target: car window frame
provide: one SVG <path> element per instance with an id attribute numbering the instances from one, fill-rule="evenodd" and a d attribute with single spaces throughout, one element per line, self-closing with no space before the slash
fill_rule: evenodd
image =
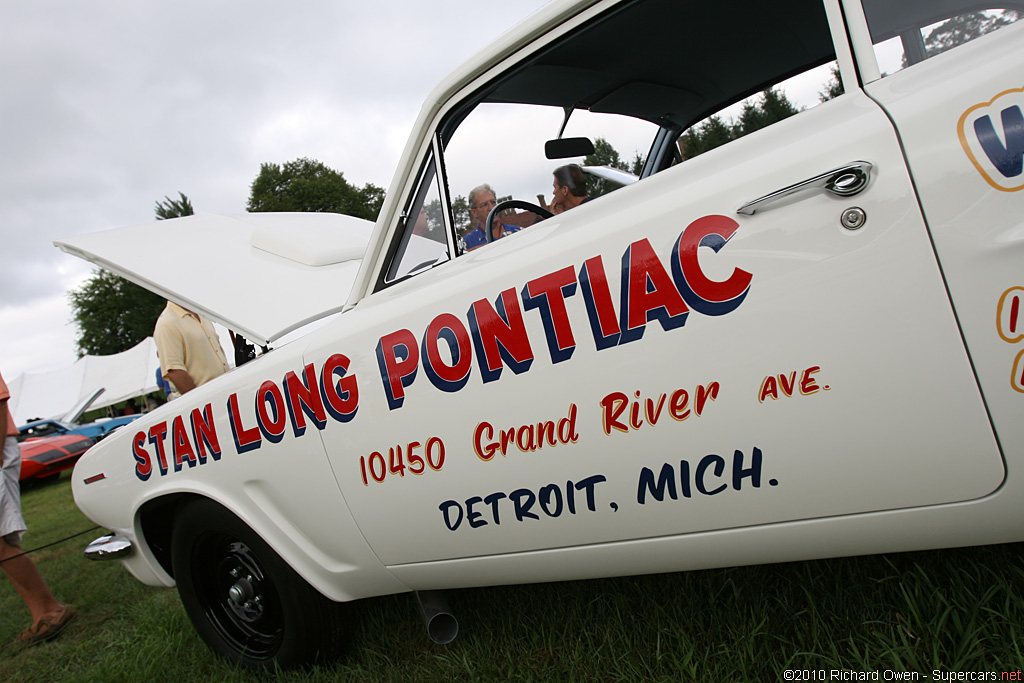
<path id="1" fill-rule="evenodd" d="M 405 197 L 404 205 L 394 221 L 396 226 L 393 232 L 387 252 L 381 262 L 373 290 L 375 292 L 384 290 L 423 273 L 453 261 L 459 254 L 455 238 L 442 151 L 441 150 L 439 133 L 435 130 L 431 138 L 431 143 L 422 155 L 414 181 Z M 398 277 L 390 278 L 390 272 L 403 256 L 414 226 L 408 221 L 414 211 L 423 210 L 422 205 L 429 193 L 429 187 L 424 193 L 424 186 L 430 183 L 435 184 L 441 206 L 441 213 L 448 258 L 424 268 L 417 269 Z M 428 168 L 433 165 L 432 176 L 427 183 Z"/>
<path id="2" fill-rule="evenodd" d="M 426 149 L 432 151 L 436 162 L 436 174 L 450 257 L 446 262 L 389 281 L 387 277 L 404 238 L 408 211 L 420 186 L 426 155 L 421 150 L 419 170 L 406 176 L 407 181 L 402 194 L 404 199 L 390 219 L 392 227 L 386 231 L 383 254 L 375 259 L 374 270 L 364 294 L 350 300 L 350 307 L 360 300 L 467 255 L 460 246 L 453 217 L 444 150 L 458 128 L 465 119 L 502 82 L 511 77 L 520 68 L 570 35 L 605 15 L 617 11 L 631 3 L 599 0 L 574 16 L 569 18 L 549 32 L 519 46 L 449 91 L 447 97 L 439 103 L 427 119 L 430 144 Z M 830 34 L 841 82 L 847 93 L 862 89 L 867 77 L 862 72 L 853 46 L 852 33 L 862 25 L 871 59 L 870 63 L 877 69 L 866 21 L 859 0 L 821 0 Z M 640 179 L 644 179 L 663 171 L 671 165 L 675 138 L 685 130 L 663 125 L 653 139 Z M 859 25 L 851 26 L 849 13 L 859 18 Z M 847 12 L 847 3 L 856 4 L 856 11 Z"/>

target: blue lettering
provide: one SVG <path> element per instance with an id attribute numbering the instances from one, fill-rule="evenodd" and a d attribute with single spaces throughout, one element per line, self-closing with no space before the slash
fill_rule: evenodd
<path id="1" fill-rule="evenodd" d="M 723 483 L 717 488 L 711 491 L 707 490 L 705 483 L 705 476 L 709 467 L 714 466 L 714 476 L 721 477 L 725 467 L 725 463 L 724 459 L 717 455 L 712 454 L 704 457 L 697 466 L 695 477 L 695 483 L 698 491 L 703 494 L 708 495 L 714 495 L 721 492 L 727 488 L 727 484 Z"/>
<path id="2" fill-rule="evenodd" d="M 487 525 L 487 521 L 479 518 L 483 515 L 478 511 L 473 510 L 473 506 L 478 503 L 482 502 L 482 498 L 478 496 L 466 499 L 466 518 L 471 527 L 476 528 Z"/>
<path id="3" fill-rule="evenodd" d="M 462 506 L 457 502 L 453 500 L 448 500 L 439 505 L 439 509 L 443 515 L 445 524 L 450 531 L 455 531 L 460 525 L 463 518 L 463 513 Z M 456 508 L 458 512 L 458 516 L 453 523 L 449 513 L 452 508 Z"/>
<path id="4" fill-rule="evenodd" d="M 607 481 L 606 477 L 602 475 L 594 475 L 582 480 L 575 485 L 575 490 L 582 490 L 586 489 L 587 501 L 587 506 L 590 511 L 596 511 L 595 492 L 594 491 L 596 484 Z"/>
<path id="5" fill-rule="evenodd" d="M 498 508 L 498 501 L 507 497 L 505 493 L 497 492 L 484 497 L 484 502 L 490 505 L 492 509 L 493 520 L 496 525 L 500 525 L 500 522 Z"/>
<path id="6" fill-rule="evenodd" d="M 529 511 L 532 507 L 536 500 L 535 494 L 528 489 L 518 489 L 509 494 L 509 498 L 514 504 L 514 511 L 517 521 L 523 521 L 524 518 L 539 519 L 538 515 Z"/>
<path id="7" fill-rule="evenodd" d="M 991 118 L 987 115 L 976 120 L 973 125 L 980 144 L 991 162 L 1003 176 L 1009 178 L 1021 175 L 1024 170 L 1024 115 L 1019 105 L 1002 110 L 1001 119 L 1005 141 L 1005 146 L 996 131 Z"/>
<path id="8" fill-rule="evenodd" d="M 750 479 L 753 487 L 758 488 L 761 484 L 762 451 L 756 447 L 753 450 L 751 466 L 745 470 L 743 467 L 744 457 L 742 452 L 738 450 L 735 451 L 733 463 L 733 488 L 738 491 L 742 489 L 742 481 L 745 477 Z"/>
<path id="9" fill-rule="evenodd" d="M 485 496 L 471 496 L 462 503 L 454 500 L 443 501 L 438 507 L 446 527 L 451 531 L 459 529 L 464 519 L 471 528 L 479 528 L 491 524 L 500 525 L 501 501 L 505 500 L 505 514 L 508 519 L 509 503 L 516 521 L 541 520 L 540 511 L 548 518 L 560 518 L 566 511 L 570 515 L 577 515 L 575 496 L 577 491 L 585 492 L 588 511 L 597 511 L 596 488 L 599 483 L 607 481 L 605 475 L 593 475 L 578 482 L 566 481 L 564 485 L 551 482 L 536 489 L 520 488 L 509 493 L 495 492 Z M 615 504 L 611 503 L 612 510 L 618 509 Z"/>
<path id="10" fill-rule="evenodd" d="M 560 487 L 556 484 L 550 484 L 541 488 L 539 498 L 540 506 L 547 515 L 551 517 L 557 517 L 561 515 L 563 507 L 563 501 Z M 548 507 L 554 498 L 554 511 Z"/>
<path id="11" fill-rule="evenodd" d="M 737 491 L 743 490 L 744 480 L 748 480 L 750 486 L 755 489 L 762 487 L 763 452 L 754 446 L 749 466 L 745 466 L 746 460 L 742 451 L 735 449 L 731 466 L 731 479 L 726 472 L 728 463 L 722 456 L 711 454 L 705 456 L 697 463 L 691 478 L 691 463 L 686 460 L 680 460 L 678 470 L 668 463 L 662 465 L 658 474 L 648 467 L 644 467 L 640 470 L 637 489 L 637 504 L 644 505 L 651 499 L 662 503 L 665 499 L 678 500 L 677 490 L 684 498 L 692 498 L 691 485 L 702 495 L 713 496 L 730 489 Z M 777 479 L 768 479 L 768 485 L 774 487 L 780 485 Z M 721 481 L 717 487 L 709 488 L 716 478 Z"/>
<path id="12" fill-rule="evenodd" d="M 675 471 L 671 464 L 665 463 L 662 467 L 656 483 L 653 471 L 646 467 L 642 468 L 638 484 L 637 502 L 642 505 L 646 503 L 646 498 L 648 493 L 659 502 L 665 499 L 666 489 L 670 498 L 674 500 L 678 499 L 675 481 Z"/>

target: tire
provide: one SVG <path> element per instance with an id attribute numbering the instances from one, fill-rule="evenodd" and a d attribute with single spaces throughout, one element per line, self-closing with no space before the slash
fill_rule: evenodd
<path id="1" fill-rule="evenodd" d="M 215 653 L 246 668 L 271 670 L 286 669 L 336 657 L 342 642 L 341 605 L 326 598 L 306 582 L 239 518 L 211 500 L 199 500 L 186 505 L 176 517 L 172 541 L 172 566 L 180 597 L 187 613 L 199 634 Z"/>

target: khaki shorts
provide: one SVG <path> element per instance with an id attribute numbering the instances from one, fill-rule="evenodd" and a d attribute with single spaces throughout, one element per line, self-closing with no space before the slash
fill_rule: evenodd
<path id="1" fill-rule="evenodd" d="M 0 535 L 8 544 L 20 546 L 23 534 L 27 529 L 21 513 L 20 490 L 20 483 L 21 461 L 20 448 L 15 437 L 7 436 L 3 444 L 3 462 L 0 471 Z"/>

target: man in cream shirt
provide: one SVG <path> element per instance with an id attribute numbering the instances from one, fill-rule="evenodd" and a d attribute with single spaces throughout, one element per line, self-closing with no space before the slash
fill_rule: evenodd
<path id="1" fill-rule="evenodd" d="M 158 318 L 153 334 L 164 377 L 172 383 L 179 394 L 183 394 L 227 372 L 229 367 L 217 333 L 212 323 L 193 312 L 168 300 L 164 310 Z"/>

